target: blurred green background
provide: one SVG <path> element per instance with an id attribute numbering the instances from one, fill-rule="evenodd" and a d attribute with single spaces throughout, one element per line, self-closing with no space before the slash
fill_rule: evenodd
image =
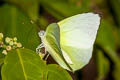
<path id="1" fill-rule="evenodd" d="M 120 80 L 120 37 L 120 0 L 1 0 L 0 3 L 0 11 L 2 7 L 3 6 L 7 4 L 8 4 L 17 8 L 27 16 L 31 21 L 31 23 L 37 25 L 37 30 L 45 30 L 48 24 L 52 23 L 53 22 L 57 22 L 65 18 L 78 14 L 88 12 L 92 12 L 100 14 L 101 18 L 101 22 L 99 32 L 98 30 L 98 34 L 95 45 L 94 46 L 93 56 L 91 60 L 88 65 L 87 65 L 82 69 L 74 73 L 70 73 L 74 80 Z M 12 18 L 16 18 L 15 13 L 15 9 L 12 9 L 13 14 L 9 14 L 9 11 L 4 14 L 11 15 Z M 54 63 L 54 62 L 50 57 L 48 60 L 48 63 Z M 0 28 L 3 23 L 1 21 L 0 23 Z M 2 12 L 0 12 L 0 16 L 3 16 Z M 0 21 L 4 20 L 4 18 L 0 17 L 1 18 Z M 15 23 L 17 22 L 17 18 L 14 22 Z M 6 25 L 9 21 L 6 20 Z M 8 10 L 10 10 L 9 7 Z"/>

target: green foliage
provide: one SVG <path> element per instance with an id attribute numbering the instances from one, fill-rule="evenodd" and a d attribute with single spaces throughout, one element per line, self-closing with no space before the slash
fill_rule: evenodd
<path id="1" fill-rule="evenodd" d="M 113 33 L 118 31 L 116 29 L 116 28 L 111 25 L 109 24 L 111 23 L 109 23 L 104 20 L 102 20 L 101 23 L 100 30 L 99 28 L 98 34 L 97 41 L 96 39 L 97 44 L 98 44 L 106 51 L 107 55 L 109 55 L 112 60 L 116 62 L 119 62 L 119 58 L 116 53 L 115 51 L 118 44 L 117 43 L 116 36 L 118 36 Z"/>
<path id="2" fill-rule="evenodd" d="M 27 16 L 22 12 L 14 6 L 7 4 L 6 4 L 0 7 L 0 16 L 1 14 L 0 19 L 0 32 L 4 33 L 5 36 L 10 37 L 17 37 L 19 41 L 20 42 L 22 43 L 24 47 L 30 49 L 35 50 L 37 45 L 39 45 L 39 40 L 40 40 L 37 34 L 37 25 L 31 23 L 31 20 L 27 17 L 29 16 Z"/>
<path id="3" fill-rule="evenodd" d="M 19 0 L 21 1 L 13 0 L 4 0 L 7 2 L 14 4 L 26 13 L 30 18 L 30 19 L 35 21 L 39 18 L 38 17 L 39 13 L 38 15 L 39 9 L 39 0 Z"/>
<path id="4" fill-rule="evenodd" d="M 5 55 L 3 53 L 2 55 L 0 50 L 0 66 L 2 63 L 3 63 Z"/>
<path id="5" fill-rule="evenodd" d="M 30 20 L 30 18 L 26 15 L 19 9 L 14 6 L 9 4 L 5 4 L 0 7 L 0 31 L 2 34 L 3 32 L 5 36 L 3 37 L 17 37 L 19 42 L 21 42 L 25 48 L 29 48 L 27 49 L 18 49 L 10 51 L 7 56 L 6 56 L 2 54 L 2 50 L 0 48 L 0 62 L 2 69 L 1 73 L 2 77 L 2 80 L 48 80 L 54 80 L 50 78 L 55 75 L 58 76 L 64 80 L 72 80 L 72 79 L 68 73 L 63 69 L 59 67 L 57 66 L 59 65 L 52 65 L 47 67 L 46 63 L 42 60 L 41 59 L 39 55 L 38 55 L 34 52 L 37 46 L 41 43 L 39 43 L 40 40 L 37 34 L 37 26 L 34 22 Z M 50 68 L 51 69 L 54 71 L 59 72 L 57 73 L 51 72 Z M 55 80 L 59 78 L 58 77 L 54 77 Z M 49 73 L 50 77 L 47 78 L 47 77 Z M 65 77 L 62 76 L 65 75 Z M 53 68 L 50 67 L 52 66 Z M 33 49 L 34 51 L 32 51 Z M 29 50 L 30 49 L 32 50 Z"/>
<path id="6" fill-rule="evenodd" d="M 55 64 L 51 64 L 49 65 L 48 66 L 48 80 L 72 80 L 72 79 L 65 70 L 61 68 L 61 67 Z M 61 72 L 62 72 L 62 73 L 61 74 Z M 63 78 L 63 76 L 64 76 L 64 77 Z"/>
<path id="7" fill-rule="evenodd" d="M 96 62 L 98 75 L 97 79 L 101 80 L 105 78 L 109 73 L 109 71 L 114 79 L 115 80 L 120 80 L 119 76 L 120 72 L 120 58 L 117 51 L 119 49 L 120 45 L 120 35 L 119 37 L 120 29 L 120 11 L 119 9 L 120 1 L 118 0 L 69 0 L 20 0 L 1 0 L 4 2 L 0 7 L 0 32 L 4 33 L 5 37 L 17 37 L 19 42 L 21 42 L 24 47 L 29 49 L 19 49 L 11 51 L 10 51 L 8 55 L 6 56 L 2 54 L 2 50 L 0 48 L 0 64 L 2 68 L 2 79 L 5 80 L 16 80 L 15 78 L 20 77 L 18 80 L 24 80 L 25 77 L 23 72 L 23 68 L 21 64 L 20 63 L 19 55 L 21 55 L 24 65 L 27 77 L 29 76 L 35 79 L 36 80 L 40 79 L 43 73 L 45 79 L 43 80 L 59 80 L 57 79 L 64 80 L 72 80 L 69 74 L 64 70 L 57 65 L 46 65 L 44 61 L 40 59 L 38 55 L 34 52 L 38 44 L 39 45 L 40 44 L 40 40 L 37 34 L 37 30 L 38 28 L 43 29 L 45 30 L 48 24 L 52 22 L 56 22 L 57 21 L 73 15 L 85 12 L 94 11 L 92 12 L 102 13 L 102 18 L 100 27 L 95 45 L 99 46 L 96 52 L 96 57 L 94 58 Z M 111 68 L 111 62 L 113 63 L 112 67 L 112 71 Z M 33 68 L 37 66 L 39 68 Z M 31 80 L 29 78 L 25 80 Z M 35 66 L 30 64 L 35 64 Z M 13 64 L 16 63 L 18 64 Z M 29 67 L 27 66 L 30 65 Z"/>
<path id="8" fill-rule="evenodd" d="M 4 65 L 2 67 L 2 80 L 58 80 L 59 77 L 59 80 L 72 80 L 72 79 L 68 73 L 63 69 L 60 66 L 56 65 L 52 65 L 52 64 L 47 66 L 43 60 L 41 60 L 40 56 L 33 51 L 28 49 L 15 49 L 17 50 L 13 50 L 9 52 L 4 61 Z"/>
<path id="9" fill-rule="evenodd" d="M 76 14 L 90 11 L 88 7 L 83 4 L 85 6 L 80 6 L 76 4 L 70 4 L 69 2 L 62 0 L 56 0 L 58 1 L 54 0 L 50 0 L 50 1 L 45 0 L 41 0 L 41 3 L 43 4 L 41 4 L 45 9 L 46 10 L 56 18 L 60 20 L 66 18 L 64 17 L 68 17 Z M 83 2 L 85 3 L 84 0 Z"/>
<path id="10" fill-rule="evenodd" d="M 104 56 L 103 52 L 99 50 L 97 50 L 97 52 L 95 53 L 97 53 L 95 57 L 96 58 L 96 62 L 98 70 L 98 79 L 96 80 L 101 80 L 108 75 L 110 67 L 110 63 L 108 59 Z"/>
<path id="11" fill-rule="evenodd" d="M 35 80 L 45 80 L 47 71 L 46 65 L 45 64 L 35 52 L 31 50 L 25 49 L 16 49 L 18 50 L 13 50 L 9 52 L 7 56 L 5 57 L 4 64 L 2 68 L 2 80 L 32 80 L 30 79 Z"/>
<path id="12" fill-rule="evenodd" d="M 120 28 L 120 10 L 119 9 L 120 5 L 120 1 L 118 0 L 110 0 L 110 3 L 113 9 L 114 13 L 116 16 L 113 16 L 116 18 L 117 22 L 119 25 Z"/>

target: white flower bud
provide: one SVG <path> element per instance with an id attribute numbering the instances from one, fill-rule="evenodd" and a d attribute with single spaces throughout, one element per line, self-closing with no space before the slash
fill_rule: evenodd
<path id="1" fill-rule="evenodd" d="M 5 55 L 7 55 L 7 51 L 5 50 L 4 50 L 1 52 Z"/>
<path id="2" fill-rule="evenodd" d="M 15 38 L 14 36 L 13 41 L 15 41 L 16 43 L 17 40 L 16 36 Z"/>
<path id="3" fill-rule="evenodd" d="M 14 45 L 14 43 L 15 42 L 11 41 L 10 40 L 9 45 L 13 46 L 11 45 Z"/>
<path id="4" fill-rule="evenodd" d="M 13 48 L 10 46 L 6 46 L 6 50 L 9 51 Z"/>
<path id="5" fill-rule="evenodd" d="M 22 47 L 22 44 L 21 43 L 17 43 L 17 47 L 20 48 Z"/>
<path id="6" fill-rule="evenodd" d="M 11 38 L 7 37 L 5 39 L 6 44 L 7 42 L 8 44 L 11 40 Z"/>

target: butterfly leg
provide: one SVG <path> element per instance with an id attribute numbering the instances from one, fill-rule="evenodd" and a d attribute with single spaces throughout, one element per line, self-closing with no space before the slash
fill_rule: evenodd
<path id="1" fill-rule="evenodd" d="M 45 48 L 45 56 L 46 54 L 45 60 L 47 60 L 50 54 L 48 53 L 47 55 L 47 50 Z"/>
<path id="2" fill-rule="evenodd" d="M 42 42 L 36 49 L 36 53 L 38 53 L 42 50 L 40 49 L 44 47 L 44 44 Z"/>
<path id="3" fill-rule="evenodd" d="M 40 53 L 41 52 L 41 48 L 44 48 L 44 44 L 42 42 L 36 49 L 36 53 Z M 45 53 L 43 57 L 45 61 L 46 60 L 47 60 L 50 54 L 47 54 L 47 50 L 45 48 Z M 46 56 L 45 57 L 45 55 L 46 55 Z"/>

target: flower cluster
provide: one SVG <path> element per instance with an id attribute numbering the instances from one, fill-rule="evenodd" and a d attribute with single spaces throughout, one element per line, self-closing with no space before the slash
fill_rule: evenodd
<path id="1" fill-rule="evenodd" d="M 0 51 L 1 49 L 3 54 L 7 55 L 8 51 L 12 50 L 13 49 L 22 48 L 22 44 L 18 42 L 17 43 L 17 39 L 18 38 L 14 37 L 15 38 L 5 37 L 5 39 L 3 33 L 0 33 Z"/>

